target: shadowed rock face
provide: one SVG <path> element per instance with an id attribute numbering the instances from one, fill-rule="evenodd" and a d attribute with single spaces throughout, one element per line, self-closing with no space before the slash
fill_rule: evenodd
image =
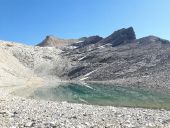
<path id="1" fill-rule="evenodd" d="M 134 31 L 132 27 L 130 27 L 126 29 L 124 28 L 114 32 L 114 33 L 100 41 L 100 42 L 97 43 L 100 44 L 107 44 L 109 43 L 113 46 L 117 46 L 121 44 L 123 44 L 131 42 L 131 41 L 136 39 L 136 36 Z"/>
<path id="2" fill-rule="evenodd" d="M 81 40 L 80 43 L 73 44 L 73 46 L 76 46 L 80 48 L 80 47 L 84 47 L 89 45 L 93 45 L 102 40 L 103 38 L 99 36 L 92 36 L 88 37 L 84 37 L 79 39 Z"/>
<path id="3" fill-rule="evenodd" d="M 68 40 L 64 39 L 60 39 L 53 36 L 47 36 L 42 42 L 37 45 L 37 46 L 46 47 L 44 46 L 53 47 L 58 47 L 73 44 L 71 43 L 75 43 L 79 41 L 78 39 L 66 39 Z"/>

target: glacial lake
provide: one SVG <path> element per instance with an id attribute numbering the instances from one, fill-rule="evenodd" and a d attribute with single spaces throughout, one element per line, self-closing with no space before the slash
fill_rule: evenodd
<path id="1" fill-rule="evenodd" d="M 96 84 L 88 84 L 66 83 L 61 85 L 53 86 L 44 86 L 37 89 L 29 96 L 31 98 L 47 100 L 58 101 L 62 102 L 63 101 L 74 103 L 88 104 L 106 106 L 110 106 L 129 107 L 140 107 L 145 108 L 166 109 L 170 109 L 170 93 L 156 90 L 147 89 L 143 89 L 126 87 L 112 85 Z"/>

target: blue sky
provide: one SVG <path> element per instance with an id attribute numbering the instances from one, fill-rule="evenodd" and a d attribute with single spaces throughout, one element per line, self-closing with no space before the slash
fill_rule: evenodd
<path id="1" fill-rule="evenodd" d="M 95 35 L 106 36 L 110 34 L 114 31 L 121 28 L 126 27 L 133 26 L 136 32 L 138 38 L 149 35 L 155 35 L 170 40 L 170 0 L 0 0 L 0 40 L 6 40 L 20 42 L 32 45 L 40 42 L 44 39 L 46 35 L 54 35 L 58 37 L 65 38 L 77 38 L 85 36 Z"/>

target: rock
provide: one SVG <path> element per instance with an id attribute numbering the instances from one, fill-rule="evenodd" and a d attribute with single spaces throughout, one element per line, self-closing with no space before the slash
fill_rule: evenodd
<path id="1" fill-rule="evenodd" d="M 146 126 L 151 127 L 156 127 L 155 123 L 151 122 L 150 122 L 146 124 L 148 125 Z"/>
<path id="2" fill-rule="evenodd" d="M 170 119 L 167 119 L 162 122 L 164 124 L 170 124 Z"/>
<path id="3" fill-rule="evenodd" d="M 76 39 L 69 39 L 65 40 L 67 39 L 62 39 L 54 37 L 55 36 L 49 35 L 51 36 L 47 36 L 41 43 L 37 44 L 37 46 L 45 47 L 49 46 L 47 47 L 59 47 L 67 45 L 78 42 L 80 40 Z"/>
<path id="4" fill-rule="evenodd" d="M 126 29 L 124 28 L 114 32 L 114 33 L 100 41 L 100 42 L 97 43 L 100 44 L 107 44 L 109 43 L 113 46 L 117 46 L 123 44 L 128 43 L 136 39 L 136 36 L 134 31 L 132 27 L 130 27 Z"/>
<path id="5" fill-rule="evenodd" d="M 4 115 L 8 113 L 5 112 L 0 112 L 0 115 Z"/>
<path id="6" fill-rule="evenodd" d="M 87 116 L 86 112 L 85 114 L 84 112 L 83 116 Z"/>
<path id="7" fill-rule="evenodd" d="M 77 128 L 86 128 L 86 126 L 82 124 L 80 124 L 75 127 Z"/>
<path id="8" fill-rule="evenodd" d="M 28 127 L 32 127 L 36 124 L 33 122 L 28 122 L 23 126 Z"/>
<path id="9" fill-rule="evenodd" d="M 72 116 L 73 119 L 77 119 L 77 116 Z"/>
<path id="10" fill-rule="evenodd" d="M 112 128 L 113 126 L 113 124 L 107 124 L 106 123 L 105 128 Z"/>
<path id="11" fill-rule="evenodd" d="M 56 127 L 55 122 L 51 122 L 43 124 L 47 127 L 52 128 L 56 128 L 57 126 Z"/>
<path id="12" fill-rule="evenodd" d="M 90 125 L 90 123 L 88 122 L 83 123 L 88 126 L 87 127 L 91 126 Z"/>
<path id="13" fill-rule="evenodd" d="M 135 126 L 131 123 L 133 122 L 127 122 L 123 125 L 127 128 L 135 128 Z"/>
<path id="14" fill-rule="evenodd" d="M 15 111 L 9 115 L 12 117 L 15 117 L 18 113 Z"/>
<path id="15" fill-rule="evenodd" d="M 71 45 L 76 46 L 80 48 L 81 48 L 86 46 L 95 44 L 103 39 L 102 37 L 98 36 L 91 36 L 87 38 L 86 38 L 82 41 L 79 43 L 75 43 Z"/>
<path id="16" fill-rule="evenodd" d="M 14 114 L 18 114 L 15 110 L 13 113 Z"/>
<path id="17" fill-rule="evenodd" d="M 102 121 L 105 121 L 104 117 L 103 119 L 102 117 Z"/>

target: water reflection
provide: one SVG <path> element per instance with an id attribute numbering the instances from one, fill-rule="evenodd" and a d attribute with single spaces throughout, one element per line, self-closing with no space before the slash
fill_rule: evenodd
<path id="1" fill-rule="evenodd" d="M 65 101 L 75 103 L 80 103 L 98 105 L 105 105 L 122 106 L 137 107 L 158 108 L 164 108 L 169 109 L 170 107 L 170 94 L 160 91 L 144 89 L 134 88 L 125 87 L 112 85 L 100 84 L 84 84 L 70 83 L 66 83 L 68 84 L 64 84 L 57 86 L 48 86 L 39 88 L 35 91 L 30 96 L 35 98 L 38 99 L 50 100 L 57 101 Z"/>

